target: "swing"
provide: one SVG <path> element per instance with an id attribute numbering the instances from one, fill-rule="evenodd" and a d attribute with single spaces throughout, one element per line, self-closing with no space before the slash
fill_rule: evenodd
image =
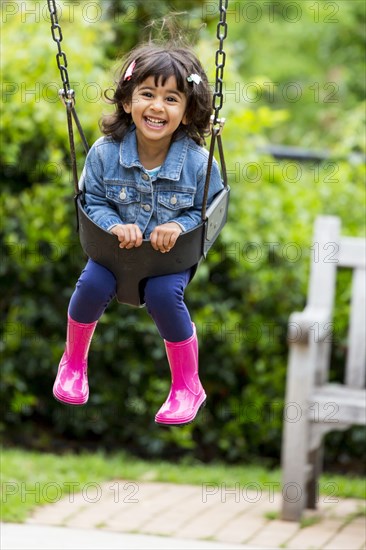
<path id="1" fill-rule="evenodd" d="M 215 90 L 213 96 L 213 107 L 214 113 L 211 117 L 210 133 L 211 137 L 200 224 L 192 229 L 180 234 L 173 248 L 166 255 L 153 249 L 149 240 L 144 240 L 140 247 L 129 249 L 120 249 L 117 237 L 94 223 L 86 213 L 83 207 L 84 202 L 83 191 L 79 189 L 73 128 L 73 121 L 76 125 L 86 154 L 88 153 L 89 147 L 75 109 L 75 92 L 71 89 L 67 69 L 67 58 L 61 48 L 62 32 L 58 20 L 56 0 L 47 0 L 51 21 L 51 29 L 53 40 L 57 43 L 58 51 L 56 58 L 63 86 L 59 94 L 66 108 L 71 161 L 74 185 L 77 227 L 82 248 L 88 257 L 110 270 L 117 279 L 116 297 L 118 302 L 137 307 L 144 307 L 143 292 L 143 283 L 146 278 L 179 272 L 191 268 L 191 280 L 200 263 L 206 256 L 226 222 L 228 209 L 230 190 L 228 184 L 221 135 L 225 120 L 217 118 L 223 103 L 222 85 L 226 54 L 223 49 L 223 42 L 227 35 L 226 14 L 229 0 L 219 0 L 220 20 L 217 27 L 217 37 L 220 42 L 215 58 L 216 69 Z M 224 188 L 217 194 L 207 209 L 207 201 L 214 151 L 217 141 Z"/>

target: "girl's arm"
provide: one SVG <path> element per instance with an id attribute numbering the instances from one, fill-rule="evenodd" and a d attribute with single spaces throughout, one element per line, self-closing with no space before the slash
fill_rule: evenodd
<path id="1" fill-rule="evenodd" d="M 98 152 L 98 147 L 93 146 L 89 151 L 79 183 L 79 188 L 84 188 L 85 194 L 85 204 L 84 208 L 89 217 L 99 226 L 108 231 L 115 225 L 124 223 L 113 206 L 109 203 L 105 193 L 105 187 L 103 181 L 103 162 Z"/>

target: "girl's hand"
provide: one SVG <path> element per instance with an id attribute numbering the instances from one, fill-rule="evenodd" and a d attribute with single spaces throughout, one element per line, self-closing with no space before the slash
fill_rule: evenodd
<path id="1" fill-rule="evenodd" d="M 131 249 L 132 248 L 141 246 L 143 240 L 143 236 L 141 231 L 139 227 L 135 224 L 128 224 L 124 225 L 122 224 L 118 224 L 111 229 L 110 232 L 116 235 L 120 243 L 119 246 L 121 248 Z"/>
<path id="2" fill-rule="evenodd" d="M 172 249 L 182 231 L 181 227 L 177 223 L 173 222 L 169 222 L 156 227 L 155 227 L 150 236 L 151 246 L 156 250 L 158 250 L 163 253 L 168 252 Z"/>

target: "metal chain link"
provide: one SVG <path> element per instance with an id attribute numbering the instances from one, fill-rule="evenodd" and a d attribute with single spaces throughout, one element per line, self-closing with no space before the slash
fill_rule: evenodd
<path id="1" fill-rule="evenodd" d="M 225 188 L 228 187 L 225 161 L 221 137 L 222 132 L 225 122 L 224 118 L 219 119 L 219 112 L 223 105 L 223 78 L 226 59 L 226 54 L 223 47 L 225 38 L 227 37 L 228 29 L 226 18 L 229 0 L 219 0 L 219 4 L 220 18 L 217 27 L 217 37 L 219 41 L 219 48 L 216 52 L 215 57 L 216 72 L 215 81 L 215 90 L 213 96 L 213 107 L 214 113 L 211 117 L 210 122 L 210 128 L 211 138 L 205 183 L 202 207 L 201 216 L 202 221 L 205 221 L 206 217 L 208 194 L 215 146 L 217 141 L 219 149 L 219 153 L 223 179 Z"/>
<path id="2" fill-rule="evenodd" d="M 75 109 L 75 92 L 70 86 L 70 82 L 67 67 L 68 66 L 66 54 L 61 47 L 61 43 L 63 39 L 62 30 L 58 20 L 56 0 L 47 0 L 48 8 L 51 20 L 51 31 L 53 40 L 56 42 L 58 51 L 56 58 L 58 68 L 60 72 L 61 79 L 63 86 L 59 91 L 59 95 L 66 109 L 69 141 L 71 166 L 74 184 L 76 212 L 77 224 L 78 231 L 78 219 L 77 198 L 81 193 L 78 186 L 78 175 L 76 153 L 74 138 L 73 121 L 74 120 L 78 129 L 86 154 L 88 151 L 89 147 L 84 133 Z"/>
<path id="3" fill-rule="evenodd" d="M 67 56 L 60 46 L 63 39 L 62 30 L 58 20 L 57 8 L 55 0 L 47 0 L 47 2 L 51 20 L 51 31 L 53 40 L 56 42 L 58 50 L 56 57 L 57 64 L 60 74 L 63 87 L 59 92 L 60 97 L 65 104 L 67 103 L 73 106 L 75 102 L 75 92 L 71 89 L 67 67 L 68 67 Z"/>
<path id="4" fill-rule="evenodd" d="M 223 78 L 226 59 L 226 54 L 224 50 L 224 41 L 227 36 L 228 29 L 226 20 L 226 16 L 228 7 L 228 0 L 220 0 L 219 10 L 220 12 L 220 19 L 217 28 L 217 37 L 219 41 L 219 48 L 216 52 L 215 59 L 216 70 L 215 85 L 215 90 L 213 96 L 213 104 L 214 114 L 212 118 L 212 124 L 215 125 L 219 122 L 219 112 L 223 105 Z"/>

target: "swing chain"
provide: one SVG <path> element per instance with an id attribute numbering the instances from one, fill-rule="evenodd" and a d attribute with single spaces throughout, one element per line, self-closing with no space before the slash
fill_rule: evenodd
<path id="1" fill-rule="evenodd" d="M 228 29 L 226 18 L 229 0 L 219 0 L 220 19 L 217 28 L 217 37 L 219 40 L 219 48 L 216 52 L 215 59 L 216 70 L 215 85 L 215 90 L 213 96 L 213 108 L 214 112 L 210 119 L 210 129 L 211 139 L 207 167 L 202 207 L 201 216 L 202 221 L 206 220 L 207 203 L 215 145 L 217 141 L 224 186 L 226 190 L 228 187 L 226 167 L 222 143 L 222 133 L 225 122 L 225 118 L 219 118 L 219 112 L 223 104 L 223 77 L 226 58 L 226 54 L 223 47 L 225 38 L 227 37 Z"/>
<path id="2" fill-rule="evenodd" d="M 220 122 L 219 132 L 221 133 L 223 128 L 224 120 L 221 122 L 219 118 L 219 112 L 223 105 L 223 77 L 226 58 L 226 53 L 224 50 L 224 41 L 227 36 L 228 31 L 226 17 L 228 6 L 228 0 L 220 0 L 219 11 L 220 9 L 220 20 L 217 26 L 217 37 L 219 41 L 219 48 L 216 52 L 215 59 L 216 70 L 215 85 L 215 90 L 213 96 L 213 105 L 214 113 L 212 123 L 213 126 Z"/>
<path id="3" fill-rule="evenodd" d="M 67 56 L 60 46 L 63 39 L 62 30 L 58 18 L 55 0 L 47 0 L 51 21 L 51 31 L 53 40 L 57 43 L 58 52 L 56 56 L 57 65 L 60 73 L 63 88 L 59 90 L 59 95 L 66 108 L 67 107 L 73 107 L 75 103 L 75 92 L 71 89 L 67 67 L 68 67 Z"/>

